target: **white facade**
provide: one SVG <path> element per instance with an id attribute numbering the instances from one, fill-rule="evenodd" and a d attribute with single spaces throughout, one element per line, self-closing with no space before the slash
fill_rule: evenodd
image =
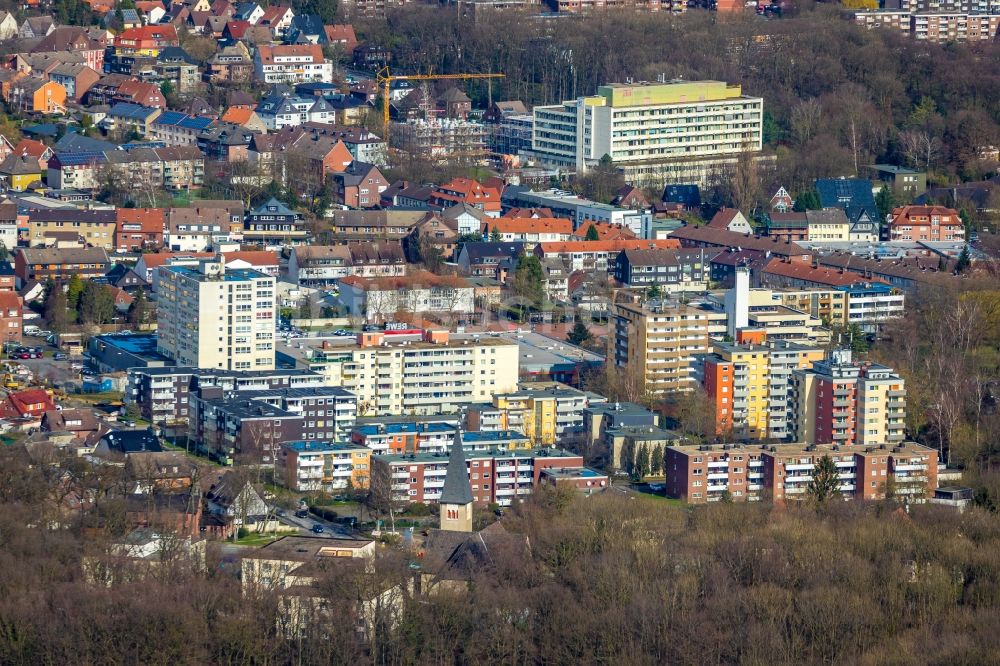
<path id="1" fill-rule="evenodd" d="M 423 286 L 415 285 L 411 288 L 399 289 L 382 289 L 357 285 L 345 280 L 340 280 L 340 299 L 351 315 L 364 317 L 368 322 L 379 322 L 392 319 L 394 314 L 400 311 L 415 313 L 457 314 L 471 314 L 475 310 L 473 286 L 456 287 L 446 286 Z"/>
<path id="2" fill-rule="evenodd" d="M 274 370 L 274 341 L 276 317 L 274 278 L 253 270 L 227 270 L 220 260 L 204 260 L 197 267 L 175 266 L 161 266 L 158 270 L 158 351 L 175 360 L 176 365 L 231 370 Z"/>
<path id="3" fill-rule="evenodd" d="M 387 342 L 370 346 L 344 345 L 295 351 L 302 354 L 297 360 L 297 367 L 310 369 L 323 375 L 326 386 L 339 386 L 357 395 L 359 416 L 383 416 L 409 414 L 434 415 L 456 412 L 465 404 L 491 402 L 494 393 L 507 393 L 517 390 L 519 371 L 519 346 L 511 341 L 491 338 L 482 340 L 454 340 L 437 343 L 418 341 Z"/>
<path id="4" fill-rule="evenodd" d="M 742 95 L 740 86 L 717 81 L 679 82 L 652 84 L 614 84 L 599 87 L 597 95 L 564 102 L 558 105 L 535 107 L 532 146 L 533 157 L 548 165 L 573 167 L 580 173 L 595 165 L 606 155 L 629 176 L 674 176 L 703 174 L 707 177 L 716 166 L 730 163 L 744 151 L 761 151 L 762 145 L 763 99 Z"/>

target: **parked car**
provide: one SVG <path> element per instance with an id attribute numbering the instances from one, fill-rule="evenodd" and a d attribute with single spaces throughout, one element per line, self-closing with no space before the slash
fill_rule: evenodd
<path id="1" fill-rule="evenodd" d="M 311 529 L 312 533 L 320 534 L 324 532 L 324 530 L 323 526 L 318 524 L 314 524 Z"/>
<path id="2" fill-rule="evenodd" d="M 304 518 L 308 517 L 308 510 L 302 509 L 295 511 L 295 517 L 300 518 Z"/>
<path id="3" fill-rule="evenodd" d="M 66 360 L 69 358 L 68 354 L 67 354 L 63 352 L 58 352 L 54 354 L 54 360 Z"/>

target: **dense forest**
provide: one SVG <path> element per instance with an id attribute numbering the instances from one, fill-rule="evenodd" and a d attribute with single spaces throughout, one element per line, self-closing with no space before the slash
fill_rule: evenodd
<path id="1" fill-rule="evenodd" d="M 242 595 L 234 556 L 211 546 L 205 571 L 168 558 L 136 571 L 119 562 L 113 583 L 88 581 L 85 558 L 106 555 L 113 527 L 91 519 L 114 503 L 99 473 L 83 473 L 78 463 L 25 470 L 7 448 L 0 453 L 0 663 L 9 664 L 511 664 L 552 663 L 698 664 L 853 663 L 863 664 L 990 663 L 996 659 L 1000 629 L 1000 520 L 977 507 L 961 515 L 937 505 L 913 506 L 908 512 L 893 503 L 830 503 L 786 507 L 726 503 L 689 509 L 655 498 L 631 498 L 615 491 L 585 499 L 571 491 L 542 491 L 501 519 L 508 532 L 526 536 L 531 551 L 492 549 L 487 560 L 467 571 L 467 583 L 421 595 L 412 583 L 419 570 L 420 558 L 400 548 L 381 545 L 371 569 L 345 568 L 338 562 L 319 572 L 316 589 L 327 599 L 324 616 L 313 619 L 301 635 L 279 629 L 280 593 Z M 355 634 L 351 609 L 355 600 L 391 586 L 405 591 L 399 604 L 375 612 L 380 628 L 369 641 Z M 47 522 L 55 499 L 63 496 L 69 474 L 95 503 L 85 517 L 64 516 L 61 528 Z"/>
<path id="2" fill-rule="evenodd" d="M 411 6 L 391 11 L 388 20 L 358 25 L 359 36 L 391 48 L 394 70 L 401 72 L 501 72 L 507 77 L 493 84 L 495 98 L 519 99 L 533 105 L 595 94 L 598 85 L 628 79 L 654 81 L 659 77 L 693 79 L 711 78 L 742 84 L 746 93 L 765 98 L 765 142 L 779 158 L 773 180 L 797 192 L 810 186 L 814 178 L 856 175 L 858 166 L 884 161 L 930 169 L 938 182 L 982 178 L 997 163 L 980 159 L 979 148 L 1000 145 L 1000 45 L 987 43 L 972 46 L 924 44 L 890 30 L 865 30 L 848 21 L 834 6 L 816 5 L 792 18 L 768 21 L 752 15 L 724 19 L 710 12 L 693 11 L 679 17 L 622 12 L 544 22 L 517 14 L 497 14 L 475 22 L 433 7 Z M 472 81 L 465 86 L 478 102 L 486 104 L 486 82 Z"/>

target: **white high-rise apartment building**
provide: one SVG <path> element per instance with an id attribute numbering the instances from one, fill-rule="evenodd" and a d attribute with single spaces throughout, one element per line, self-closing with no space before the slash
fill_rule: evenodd
<path id="1" fill-rule="evenodd" d="M 762 149 L 763 98 L 742 95 L 741 86 L 718 81 L 676 81 L 666 83 L 612 84 L 598 87 L 598 95 L 563 102 L 559 105 L 535 107 L 532 150 L 535 159 L 549 165 L 574 168 L 579 172 L 586 171 L 607 155 L 631 183 L 654 182 L 660 186 L 666 178 L 705 185 L 721 171 L 734 165 L 740 153 L 756 153 Z"/>
<path id="2" fill-rule="evenodd" d="M 158 268 L 158 351 L 171 358 L 180 366 L 234 370 L 272 370 L 275 366 L 274 342 L 276 317 L 275 279 L 261 272 L 249 269 L 227 269 L 221 259 L 204 260 L 197 266 L 166 265 Z"/>

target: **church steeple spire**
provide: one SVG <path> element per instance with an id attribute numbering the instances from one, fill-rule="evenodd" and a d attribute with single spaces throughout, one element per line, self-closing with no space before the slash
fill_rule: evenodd
<path id="1" fill-rule="evenodd" d="M 440 512 L 440 528 L 444 530 L 472 532 L 472 509 L 474 498 L 472 492 L 461 436 L 461 423 L 457 427 L 451 450 L 441 496 L 439 500 Z"/>

